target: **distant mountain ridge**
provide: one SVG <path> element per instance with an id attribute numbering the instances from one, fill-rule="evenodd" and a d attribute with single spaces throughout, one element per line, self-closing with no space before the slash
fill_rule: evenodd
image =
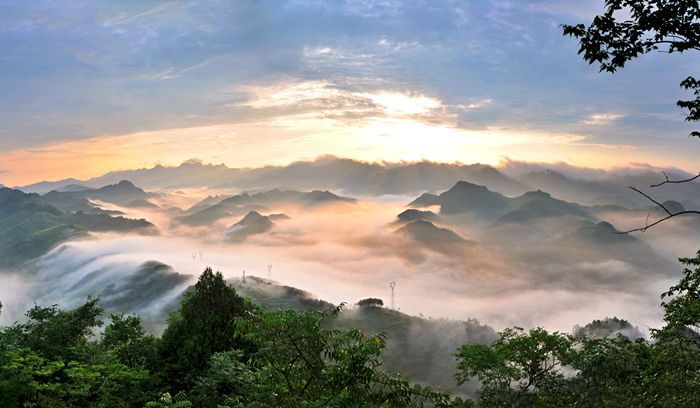
<path id="1" fill-rule="evenodd" d="M 346 194 L 362 195 L 408 194 L 428 190 L 441 190 L 463 179 L 485 184 L 506 194 L 517 194 L 528 190 L 521 183 L 503 174 L 492 166 L 481 164 L 464 165 L 427 162 L 389 164 L 369 163 L 332 157 L 324 157 L 316 160 L 295 162 L 285 166 L 267 166 L 259 168 L 230 168 L 222 164 L 214 165 L 190 160 L 176 167 L 156 166 L 152 168 L 113 172 L 86 180 L 69 179 L 53 182 L 42 182 L 20 187 L 23 191 L 43 193 L 53 190 L 60 190 L 71 184 L 76 184 L 96 188 L 128 180 L 149 190 L 171 189 L 207 186 L 213 188 L 220 188 L 244 190 L 251 189 L 269 189 L 283 186 L 287 189 L 306 190 L 314 189 L 340 191 Z"/>
<path id="2" fill-rule="evenodd" d="M 595 217 L 586 211 L 585 207 L 554 198 L 548 193 L 539 190 L 527 192 L 517 197 L 511 198 L 490 190 L 486 187 L 463 181 L 459 181 L 448 190 L 438 195 L 432 194 L 423 194 L 415 200 L 409 203 L 409 207 L 424 207 L 436 205 L 440 206 L 440 214 L 446 216 L 470 213 L 477 215 L 481 219 L 493 221 L 497 224 L 526 222 L 534 219 L 564 216 L 572 216 L 588 220 L 595 220 Z"/>
<path id="3" fill-rule="evenodd" d="M 93 189 L 77 185 L 70 185 L 61 190 L 53 190 L 41 196 L 43 200 L 65 212 L 78 212 L 115 215 L 122 213 L 118 211 L 104 210 L 92 204 L 91 200 L 97 200 L 118 205 L 123 207 L 158 208 L 155 204 L 151 203 L 148 199 L 156 196 L 156 194 L 146 192 L 129 181 L 123 180 L 117 184 L 109 185 L 97 189 Z"/>
<path id="4" fill-rule="evenodd" d="M 219 196 L 215 198 L 210 196 L 191 207 L 181 216 L 176 220 L 183 224 L 196 226 L 209 224 L 230 216 L 239 215 L 253 211 L 260 212 L 269 211 L 269 207 L 273 207 L 286 204 L 300 205 L 306 207 L 310 207 L 333 203 L 343 203 L 350 204 L 356 202 L 354 198 L 343 197 L 327 191 L 316 190 L 308 192 L 289 190 L 274 189 L 266 191 L 251 193 L 246 192 L 232 196 Z M 216 203 L 210 205 L 207 203 Z"/>
<path id="5" fill-rule="evenodd" d="M 486 164 L 449 164 L 423 161 L 414 163 L 370 163 L 334 157 L 322 157 L 315 160 L 295 162 L 285 166 L 267 166 L 256 168 L 230 168 L 223 164 L 213 165 L 190 159 L 178 166 L 169 167 L 159 165 L 149 168 L 111 172 L 86 180 L 67 179 L 54 182 L 40 182 L 19 188 L 26 192 L 46 193 L 52 190 L 62 190 L 83 186 L 93 189 L 128 180 L 148 190 L 206 187 L 239 191 L 282 187 L 295 190 L 328 190 L 355 196 L 401 195 L 443 191 L 461 180 L 486 187 L 511 198 L 533 190 L 546 191 L 564 200 L 587 205 L 619 205 L 631 209 L 650 206 L 648 201 L 626 187 L 631 186 L 645 187 L 663 181 L 662 171 L 651 168 L 631 171 L 599 171 L 595 179 L 587 179 L 547 168 L 514 171 L 506 164 L 502 170 Z M 653 189 L 654 197 L 661 201 L 677 200 L 687 208 L 700 206 L 700 182 L 692 182 L 679 189 L 669 184 Z M 687 178 L 687 173 L 671 169 L 667 171 L 671 178 Z"/>
<path id="6" fill-rule="evenodd" d="M 90 231 L 128 231 L 155 232 L 155 227 L 149 221 L 121 218 L 99 213 L 65 212 L 53 205 L 43 197 L 36 194 L 28 194 L 21 191 L 5 188 L 0 188 L 0 265 L 14 265 L 41 255 L 59 243 L 74 238 L 84 236 Z"/>
<path id="7" fill-rule="evenodd" d="M 269 216 L 262 215 L 256 211 L 251 211 L 239 221 L 229 227 L 226 231 L 227 239 L 233 242 L 242 242 L 252 235 L 262 234 L 271 230 L 275 224 L 272 219 L 282 219 L 287 216 L 280 214 L 276 214 Z"/>

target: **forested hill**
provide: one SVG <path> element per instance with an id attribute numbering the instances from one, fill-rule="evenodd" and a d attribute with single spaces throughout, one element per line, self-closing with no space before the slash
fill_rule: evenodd
<path id="1" fill-rule="evenodd" d="M 695 292 L 700 280 L 700 252 L 696 258 L 680 260 L 686 267 L 683 279 L 666 294 L 673 298 L 665 303 L 666 326 L 653 332 L 653 342 L 603 330 L 607 323 L 599 320 L 572 335 L 540 329 L 508 328 L 497 334 L 493 342 L 487 338 L 473 338 L 476 342 L 458 346 L 451 362 L 445 362 L 441 370 L 455 378 L 455 387 L 466 382 L 477 388 L 472 401 L 414 383 L 409 379 L 395 375 L 389 361 L 399 355 L 403 364 L 424 353 L 410 337 L 420 337 L 420 324 L 432 325 L 383 308 L 379 299 L 364 299 L 347 316 L 341 307 L 330 307 L 322 311 L 261 308 L 240 295 L 220 274 L 207 269 L 191 290 L 186 291 L 160 339 L 145 333 L 139 316 L 118 314 L 105 319 L 98 299 L 90 299 L 75 310 L 36 306 L 27 312 L 27 320 L 0 329 L 0 406 L 83 407 L 87 406 L 124 407 L 235 407 L 242 406 L 335 407 L 364 406 L 399 407 L 566 407 L 583 406 L 640 407 L 694 407 L 700 394 L 700 337 L 692 328 L 700 326 L 700 304 Z M 610 320 L 617 329 L 631 327 L 617 319 Z M 490 331 L 477 324 L 478 332 L 488 337 Z M 279 293 L 285 298 L 291 293 L 282 289 Z"/>
<path id="2" fill-rule="evenodd" d="M 119 217 L 113 217 L 107 214 L 88 214 L 80 211 L 76 212 L 65 212 L 52 205 L 48 204 L 45 199 L 37 194 L 28 194 L 21 191 L 7 188 L 0 188 L 0 266 L 15 266 L 23 262 L 41 255 L 56 245 L 67 240 L 84 236 L 90 232 L 97 232 L 114 231 L 119 232 L 136 231 L 146 233 L 155 233 L 155 226 L 144 219 L 136 220 Z"/>

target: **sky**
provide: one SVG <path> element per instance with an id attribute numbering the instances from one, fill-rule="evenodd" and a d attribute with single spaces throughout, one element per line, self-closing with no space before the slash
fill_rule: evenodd
<path id="1" fill-rule="evenodd" d="M 238 167 L 283 164 L 328 154 L 370 161 L 426 160 L 496 164 L 506 159 L 559 163 L 604 168 L 642 162 L 697 171 L 698 142 L 686 136 L 693 129 L 674 101 L 688 97 L 678 83 L 699 67 L 698 55 L 647 54 L 612 76 L 581 60 L 575 40 L 561 36 L 561 23 L 588 23 L 603 6 L 602 0 L 408 0 L 200 0 L 164 1 L 39 0 L 28 2 L 0 0 L 0 183 L 11 186 L 70 177 L 87 178 L 113 170 L 177 164 L 191 158 Z"/>

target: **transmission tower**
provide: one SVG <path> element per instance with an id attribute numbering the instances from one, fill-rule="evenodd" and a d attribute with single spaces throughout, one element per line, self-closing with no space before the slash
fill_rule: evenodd
<path id="1" fill-rule="evenodd" d="M 242 278 L 241 283 L 244 284 L 246 283 L 246 273 L 244 269 L 242 272 Z"/>
<path id="2" fill-rule="evenodd" d="M 268 280 L 271 280 L 271 275 L 272 265 L 270 264 L 267 265 L 268 276 Z"/>
<path id="3" fill-rule="evenodd" d="M 193 251 L 192 256 L 193 261 L 197 261 L 196 260 L 197 255 L 195 251 L 194 253 Z"/>
<path id="4" fill-rule="evenodd" d="M 203 250 L 200 250 L 199 253 L 199 259 L 202 260 L 203 258 L 203 252 L 204 254 Z"/>
<path id="5" fill-rule="evenodd" d="M 391 281 L 389 285 L 391 289 L 391 308 L 392 310 L 395 309 L 395 297 L 394 292 L 396 284 L 396 281 Z"/>

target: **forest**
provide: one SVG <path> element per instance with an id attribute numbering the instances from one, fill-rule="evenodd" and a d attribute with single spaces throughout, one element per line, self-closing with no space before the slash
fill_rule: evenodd
<path id="1" fill-rule="evenodd" d="M 631 339 L 622 334 L 606 337 L 550 332 L 541 328 L 526 330 L 516 327 L 503 330 L 492 344 L 467 344 L 455 351 L 455 366 L 449 367 L 458 383 L 479 381 L 478 399 L 474 401 L 421 385 L 382 369 L 382 351 L 391 340 L 385 333 L 366 333 L 357 329 L 341 330 L 331 328 L 343 305 L 320 312 L 262 308 L 241 295 L 218 273 L 206 268 L 192 289 L 183 295 L 178 310 L 172 313 L 161 337 L 146 334 L 139 315 L 113 314 L 105 318 L 98 298 L 89 298 L 80 307 L 65 311 L 57 305 L 46 307 L 36 306 L 27 311 L 26 320 L 0 329 L 0 406 L 49 407 L 232 407 L 244 406 L 335 407 L 369 406 L 388 407 L 525 407 L 530 406 L 553 407 L 692 407 L 700 400 L 700 338 L 695 330 L 700 326 L 700 251 L 697 257 L 679 260 L 685 267 L 682 279 L 662 295 L 666 326 L 652 332 L 651 339 Z M 370 301 L 365 307 L 383 307 Z"/>

